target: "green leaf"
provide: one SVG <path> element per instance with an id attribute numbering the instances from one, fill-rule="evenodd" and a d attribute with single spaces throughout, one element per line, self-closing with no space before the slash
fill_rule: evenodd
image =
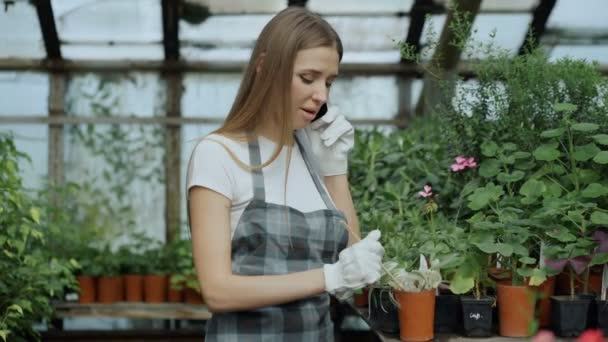
<path id="1" fill-rule="evenodd" d="M 571 126 L 571 129 L 575 131 L 586 132 L 591 132 L 596 130 L 599 129 L 599 125 L 594 123 L 576 123 Z"/>
<path id="2" fill-rule="evenodd" d="M 10 333 L 10 331 L 8 330 L 0 330 L 0 337 L 2 337 L 3 341 L 6 342 L 7 342 L 7 337 Z"/>
<path id="3" fill-rule="evenodd" d="M 598 253 L 594 255 L 588 266 L 589 267 L 591 267 L 597 265 L 602 265 L 608 263 L 608 253 Z"/>
<path id="4" fill-rule="evenodd" d="M 493 254 L 498 252 L 498 244 L 494 243 L 486 242 L 482 242 L 484 243 L 472 243 L 476 246 L 483 252 L 487 254 Z"/>
<path id="5" fill-rule="evenodd" d="M 485 178 L 491 178 L 497 175 L 500 170 L 501 165 L 499 161 L 496 159 L 493 158 L 482 161 L 479 166 L 479 175 L 480 175 Z"/>
<path id="6" fill-rule="evenodd" d="M 517 150 L 517 145 L 513 143 L 506 143 L 502 145 L 502 149 L 506 151 L 513 151 Z"/>
<path id="7" fill-rule="evenodd" d="M 587 186 L 582 192 L 582 196 L 586 198 L 597 198 L 605 195 L 608 194 L 608 187 L 606 187 L 598 183 L 592 183 Z"/>
<path id="8" fill-rule="evenodd" d="M 578 107 L 576 105 L 569 103 L 556 103 L 553 105 L 553 109 L 558 112 L 562 112 L 571 113 L 577 110 Z"/>
<path id="9" fill-rule="evenodd" d="M 536 268 L 532 270 L 532 275 L 529 276 L 529 283 L 527 283 L 531 286 L 538 286 L 545 282 L 547 278 L 546 272 L 543 270 Z"/>
<path id="10" fill-rule="evenodd" d="M 575 160 L 580 161 L 586 161 L 591 159 L 597 155 L 601 150 L 593 143 L 592 143 L 581 146 L 575 146 L 573 155 Z"/>
<path id="11" fill-rule="evenodd" d="M 38 208 L 33 207 L 31 208 L 30 209 L 30 213 L 32 220 L 38 224 L 40 224 L 40 212 Z"/>
<path id="12" fill-rule="evenodd" d="M 518 181 L 524 178 L 525 174 L 523 171 L 517 171 L 519 170 L 515 171 L 510 174 L 503 172 L 499 173 L 497 177 L 497 179 L 501 182 L 506 183 L 510 183 Z"/>
<path id="13" fill-rule="evenodd" d="M 570 233 L 564 228 L 560 228 L 556 229 L 550 229 L 545 232 L 546 235 L 555 239 L 556 239 L 561 242 L 569 242 L 576 241 L 576 236 Z"/>
<path id="14" fill-rule="evenodd" d="M 469 195 L 467 198 L 470 202 L 468 205 L 468 207 L 474 210 L 478 210 L 483 208 L 493 201 L 499 201 L 500 197 L 504 192 L 501 186 L 495 185 L 492 183 L 488 183 L 485 187 L 476 189 L 473 194 Z"/>
<path id="15" fill-rule="evenodd" d="M 537 261 L 536 260 L 535 258 L 527 257 L 521 257 L 520 259 L 519 257 L 519 262 L 523 264 L 527 264 L 528 265 L 533 264 Z"/>
<path id="16" fill-rule="evenodd" d="M 599 144 L 604 145 L 608 145 L 608 134 L 598 134 L 591 137 Z"/>
<path id="17" fill-rule="evenodd" d="M 497 252 L 501 255 L 505 257 L 510 257 L 513 253 L 513 248 L 511 245 L 504 243 L 497 243 Z"/>
<path id="18" fill-rule="evenodd" d="M 533 153 L 534 157 L 538 160 L 545 161 L 551 161 L 555 160 L 560 157 L 560 152 L 555 148 L 553 144 L 543 144 L 534 150 Z"/>
<path id="19" fill-rule="evenodd" d="M 513 153 L 513 157 L 516 159 L 522 159 L 529 158 L 531 155 L 532 154 L 528 152 L 518 151 Z"/>
<path id="20" fill-rule="evenodd" d="M 482 143 L 480 147 L 481 147 L 481 151 L 484 156 L 488 157 L 492 157 L 496 155 L 498 148 L 497 144 L 494 142 L 489 142 L 485 141 L 487 142 Z"/>
<path id="21" fill-rule="evenodd" d="M 464 294 L 468 292 L 473 288 L 475 283 L 474 280 L 475 280 L 473 276 L 464 276 L 457 272 L 450 282 L 450 290 L 455 294 Z"/>
<path id="22" fill-rule="evenodd" d="M 23 315 L 23 310 L 20 305 L 15 304 L 13 304 L 7 308 L 7 311 L 14 311 L 18 312 L 22 317 Z"/>
<path id="23" fill-rule="evenodd" d="M 565 129 L 563 128 L 556 128 L 558 129 L 553 129 L 544 131 L 541 133 L 541 137 L 550 138 L 558 137 L 562 135 L 565 131 Z"/>
<path id="24" fill-rule="evenodd" d="M 599 164 L 608 164 L 608 151 L 600 151 L 593 159 L 593 161 Z"/>
<path id="25" fill-rule="evenodd" d="M 544 183 L 535 179 L 529 179 L 522 185 L 519 191 L 520 194 L 524 196 L 531 197 L 537 197 L 541 195 L 546 189 L 546 187 Z"/>
<path id="26" fill-rule="evenodd" d="M 591 214 L 590 218 L 592 223 L 599 225 L 608 225 L 608 214 L 604 212 L 599 211 L 595 211 Z"/>

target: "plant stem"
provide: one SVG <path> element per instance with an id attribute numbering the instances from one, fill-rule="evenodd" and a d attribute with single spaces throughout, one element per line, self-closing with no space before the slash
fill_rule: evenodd
<path id="1" fill-rule="evenodd" d="M 569 270 L 570 280 L 570 294 L 571 300 L 574 300 L 574 273 L 573 269 L 569 266 L 568 265 Z"/>

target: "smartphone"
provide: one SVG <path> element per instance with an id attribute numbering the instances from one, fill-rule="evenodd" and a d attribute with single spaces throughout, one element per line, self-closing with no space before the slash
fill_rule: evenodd
<path id="1" fill-rule="evenodd" d="M 327 104 L 323 104 L 319 111 L 315 117 L 312 121 L 313 122 L 317 120 L 326 114 L 327 110 Z"/>

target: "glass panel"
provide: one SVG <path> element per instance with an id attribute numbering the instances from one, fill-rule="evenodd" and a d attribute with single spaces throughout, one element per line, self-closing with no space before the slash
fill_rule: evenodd
<path id="1" fill-rule="evenodd" d="M 409 17 L 327 17 L 326 19 L 334 28 L 340 36 L 346 51 L 369 50 L 395 50 L 395 41 L 406 39 L 409 25 Z"/>
<path id="2" fill-rule="evenodd" d="M 588 61 L 596 61 L 603 64 L 608 63 L 608 46 L 604 45 L 600 45 L 580 46 L 581 45 L 574 46 L 560 45 L 551 49 L 550 55 L 553 60 L 564 57 L 567 57 L 579 59 L 585 59 Z"/>
<path id="3" fill-rule="evenodd" d="M 481 7 L 480 9 L 482 12 L 487 11 L 491 12 L 502 11 L 508 12 L 511 11 L 521 11 L 532 10 L 538 4 L 539 0 L 511 0 L 507 1 L 503 0 L 485 0 L 481 2 Z M 443 4 L 444 6 L 448 4 L 449 0 L 434 0 L 435 3 Z"/>
<path id="4" fill-rule="evenodd" d="M 165 109 L 165 100 L 166 88 L 165 81 L 156 73 L 79 73 L 73 75 L 69 80 L 66 95 L 66 111 L 68 115 L 85 116 L 141 116 L 146 117 L 164 115 Z"/>
<path id="5" fill-rule="evenodd" d="M 364 0 L 349 0 L 346 6 L 343 0 L 309 0 L 307 3 L 307 7 L 313 11 L 323 14 L 356 13 L 368 14 L 379 13 L 405 13 L 409 12 L 415 0 L 378 0 L 374 1 Z"/>
<path id="6" fill-rule="evenodd" d="M 162 42 L 162 12 L 159 0 L 133 0 L 129 1 L 117 0 L 94 1 L 88 0 L 52 0 L 55 19 L 60 38 L 63 42 L 77 42 L 81 43 L 100 42 Z"/>
<path id="7" fill-rule="evenodd" d="M 258 0 L 254 1 L 248 0 L 233 0 L 229 1 L 223 0 L 189 0 L 184 10 L 190 7 L 198 5 L 206 6 L 208 11 L 213 14 L 224 13 L 275 13 L 283 9 L 287 6 L 287 0 Z"/>
<path id="8" fill-rule="evenodd" d="M 183 19 L 179 21 L 180 38 L 183 46 L 191 46 L 191 45 L 208 47 L 252 47 L 259 34 L 264 26 L 272 17 L 271 15 L 227 15 L 223 16 L 213 16 L 199 24 L 193 24 Z"/>
<path id="9" fill-rule="evenodd" d="M 164 162 L 165 131 L 163 126 L 157 125 L 67 125 L 65 140 L 65 179 L 69 182 L 74 182 L 84 187 L 79 193 L 86 199 L 95 198 L 95 204 L 107 209 L 94 216 L 92 224 L 104 227 L 109 234 L 127 234 L 134 231 L 144 231 L 147 236 L 161 241 L 165 240 L 165 201 Z M 119 244 L 125 241 L 123 237 L 112 242 Z"/>
<path id="10" fill-rule="evenodd" d="M 608 28 L 608 22 L 606 19 L 606 13 L 608 13 L 608 2 L 604 0 L 587 0 L 583 2 L 576 0 L 561 0 L 556 3 L 547 24 L 548 28 Z"/>
<path id="11" fill-rule="evenodd" d="M 362 76 L 353 78 L 342 77 L 338 78 L 334 83 L 331 90 L 329 103 L 339 106 L 341 110 L 348 118 L 367 119 L 388 119 L 392 118 L 397 114 L 398 108 L 398 97 L 397 78 L 394 76 Z"/>
<path id="12" fill-rule="evenodd" d="M 15 2 L 0 2 L 0 57 L 42 58 L 46 55 L 39 23 L 35 8 L 29 1 L 19 1 Z"/>
<path id="13" fill-rule="evenodd" d="M 162 60 L 164 57 L 164 53 L 163 46 L 159 44 L 157 45 L 113 45 L 83 45 L 85 44 L 72 45 L 62 44 L 62 54 L 64 58 L 71 59 L 84 59 L 107 60 L 125 59 L 138 60 Z"/>
<path id="14" fill-rule="evenodd" d="M 242 75 L 234 73 L 200 74 L 186 74 L 184 78 L 184 91 L 181 104 L 183 116 L 193 117 L 225 118 L 232 105 L 240 84 Z"/>
<path id="15" fill-rule="evenodd" d="M 48 171 L 48 125 L 41 125 L 24 124 L 20 125 L 0 125 L 0 134 L 8 133 L 13 135 L 17 150 L 28 155 L 31 161 L 21 160 L 19 165 L 21 178 L 25 187 L 32 190 L 40 189 L 46 184 Z"/>
<path id="16" fill-rule="evenodd" d="M 517 52 L 520 46 L 524 41 L 528 26 L 531 21 L 532 16 L 528 14 L 523 15 L 517 14 L 481 14 L 476 17 L 473 27 L 472 39 L 477 43 L 481 42 L 485 44 L 492 42 L 497 47 L 508 50 L 513 53 Z M 421 41 L 422 45 L 428 45 L 429 39 L 429 34 L 433 33 L 438 37 L 442 30 L 446 18 L 445 14 L 444 15 L 432 16 L 430 22 L 425 23 L 423 34 Z M 483 57 L 483 54 L 478 51 L 468 48 L 462 56 L 463 59 Z M 426 49 L 424 52 L 426 58 L 430 58 L 433 51 Z"/>
<path id="17" fill-rule="evenodd" d="M 0 101 L 0 116 L 44 116 L 48 114 L 49 79 L 47 74 L 24 72 L 0 72 L 0 94 L 2 94 L 2 101 Z"/>

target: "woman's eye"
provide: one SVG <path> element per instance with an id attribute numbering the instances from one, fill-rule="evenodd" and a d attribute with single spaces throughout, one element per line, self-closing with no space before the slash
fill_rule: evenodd
<path id="1" fill-rule="evenodd" d="M 311 79 L 309 79 L 303 76 L 300 76 L 300 77 L 303 82 L 303 83 L 308 84 L 314 83 L 313 82 L 313 80 Z"/>
<path id="2" fill-rule="evenodd" d="M 329 89 L 330 87 L 331 89 L 332 83 L 326 83 L 326 87 Z"/>

